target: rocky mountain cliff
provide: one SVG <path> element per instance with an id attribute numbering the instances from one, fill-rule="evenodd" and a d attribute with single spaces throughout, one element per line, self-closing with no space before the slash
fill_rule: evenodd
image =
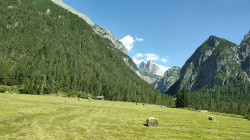
<path id="1" fill-rule="evenodd" d="M 165 72 L 163 78 L 157 80 L 152 84 L 154 87 L 162 92 L 166 92 L 179 78 L 181 68 L 176 66 L 175 66 L 171 68 Z"/>
<path id="2" fill-rule="evenodd" d="M 152 63 L 152 62 L 150 59 L 147 63 L 143 62 L 140 63 L 139 70 L 140 74 L 139 76 L 148 83 L 151 84 L 155 82 L 157 80 L 161 78 L 162 78 L 163 73 L 156 64 Z"/>
<path id="3" fill-rule="evenodd" d="M 204 87 L 212 87 L 215 85 L 220 85 L 222 86 L 235 81 L 249 81 L 249 65 L 249 34 L 247 34 L 239 47 L 237 45 L 224 39 L 219 38 L 214 36 L 210 36 L 194 53 L 186 62 L 182 69 L 181 68 L 180 76 L 179 80 L 172 86 L 170 88 L 166 93 L 174 94 L 185 87 L 188 90 L 194 91 L 200 89 Z"/>
<path id="4" fill-rule="evenodd" d="M 162 74 L 164 74 L 156 64 L 152 63 L 152 61 L 150 60 L 148 61 L 146 62 L 148 63 L 142 62 L 140 63 L 139 70 L 140 72 L 144 72 L 157 75 L 162 76 L 164 75 Z"/>
<path id="5" fill-rule="evenodd" d="M 249 33 L 245 35 L 245 36 L 240 45 L 239 46 L 238 52 L 240 61 L 240 65 L 242 69 L 248 76 L 249 78 L 250 76 L 250 30 Z"/>

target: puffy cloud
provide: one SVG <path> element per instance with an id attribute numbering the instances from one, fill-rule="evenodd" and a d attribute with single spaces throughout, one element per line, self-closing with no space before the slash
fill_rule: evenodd
<path id="1" fill-rule="evenodd" d="M 149 60 L 156 61 L 160 59 L 163 63 L 167 63 L 167 59 L 165 58 L 163 58 L 159 59 L 161 58 L 157 55 L 153 53 L 149 53 L 141 54 L 143 53 L 138 53 L 132 57 L 133 60 L 135 64 L 139 65 L 141 62 L 147 62 Z M 157 64 L 154 62 L 161 70 L 163 72 L 164 72 L 170 68 L 171 67 L 167 67 L 162 65 Z"/>
<path id="2" fill-rule="evenodd" d="M 162 65 L 156 64 L 161 70 L 161 71 L 165 73 L 170 67 L 166 67 Z"/>
<path id="3" fill-rule="evenodd" d="M 152 60 L 158 60 L 159 58 L 159 56 L 153 53 L 146 53 L 144 56 L 146 57 L 146 61 L 150 60 L 154 61 Z"/>
<path id="4" fill-rule="evenodd" d="M 137 53 L 136 55 L 132 57 L 133 59 L 142 58 L 146 60 L 144 61 L 152 60 L 152 61 L 160 59 L 159 58 L 159 56 L 153 53 L 147 53 L 143 54 L 141 53 Z"/>
<path id="5" fill-rule="evenodd" d="M 124 45 L 128 51 L 131 51 L 134 46 L 134 44 L 137 40 L 137 42 L 142 42 L 145 40 L 142 38 L 135 38 L 135 40 L 132 36 L 128 35 L 126 36 L 120 40 Z"/>
<path id="6" fill-rule="evenodd" d="M 139 65 L 141 62 L 145 62 L 145 61 L 141 59 L 133 58 L 134 63 Z"/>
<path id="7" fill-rule="evenodd" d="M 135 42 L 134 38 L 129 35 L 126 36 L 120 40 L 124 45 L 128 51 L 131 51 L 134 46 L 134 42 Z"/>
<path id="8" fill-rule="evenodd" d="M 145 41 L 144 40 L 143 38 L 136 38 L 136 41 L 141 42 Z"/>
<path id="9" fill-rule="evenodd" d="M 166 58 L 162 58 L 161 60 L 163 63 L 167 63 L 167 59 Z"/>
<path id="10" fill-rule="evenodd" d="M 143 54 L 139 53 L 137 53 L 134 57 L 134 58 L 138 58 L 143 57 Z"/>

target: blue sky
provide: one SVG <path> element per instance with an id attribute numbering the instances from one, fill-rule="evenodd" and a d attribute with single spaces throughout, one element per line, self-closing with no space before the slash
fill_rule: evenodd
<path id="1" fill-rule="evenodd" d="M 160 68 L 178 66 L 182 67 L 186 61 L 194 52 L 211 34 L 228 40 L 239 45 L 245 34 L 249 32 L 250 28 L 250 0 L 62 0 L 64 2 L 80 12 L 88 16 L 94 23 L 107 29 L 120 40 L 123 39 L 129 48 L 128 55 L 138 63 L 139 60 L 153 59 L 153 62 L 163 67 Z"/>

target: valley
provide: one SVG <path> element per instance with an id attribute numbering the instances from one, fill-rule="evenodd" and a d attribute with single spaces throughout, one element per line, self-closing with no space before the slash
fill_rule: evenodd
<path id="1" fill-rule="evenodd" d="M 137 105 L 134 103 L 90 100 L 83 99 L 79 101 L 75 98 L 69 98 L 49 96 L 12 94 L 4 94 L 0 93 L 0 139 L 212 139 L 248 139 L 250 135 L 250 121 L 244 119 L 240 116 L 216 113 L 211 112 L 205 113 L 180 109 L 156 106 L 147 104 L 146 106 L 142 106 L 142 104 Z M 155 128 L 150 128 L 145 125 L 147 118 L 152 116 L 159 120 L 159 127 Z M 207 120 L 209 116 L 214 116 L 216 121 Z M 67 104 L 64 100 L 68 100 Z"/>

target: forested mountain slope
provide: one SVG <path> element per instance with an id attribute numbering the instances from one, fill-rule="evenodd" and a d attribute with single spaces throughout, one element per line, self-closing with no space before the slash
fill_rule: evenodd
<path id="1" fill-rule="evenodd" d="M 105 99 L 114 100 L 136 101 L 154 103 L 158 103 L 162 102 L 167 103 L 168 97 L 161 94 L 151 86 L 141 79 L 128 67 L 110 44 L 103 38 L 96 34 L 90 26 L 82 19 L 68 11 L 48 0 L 1 0 L 0 5 L 0 84 L 15 85 L 24 85 L 23 93 L 38 94 L 62 91 L 67 91 L 68 96 L 82 96 L 90 92 L 93 96 L 100 95 L 105 95 Z"/>

